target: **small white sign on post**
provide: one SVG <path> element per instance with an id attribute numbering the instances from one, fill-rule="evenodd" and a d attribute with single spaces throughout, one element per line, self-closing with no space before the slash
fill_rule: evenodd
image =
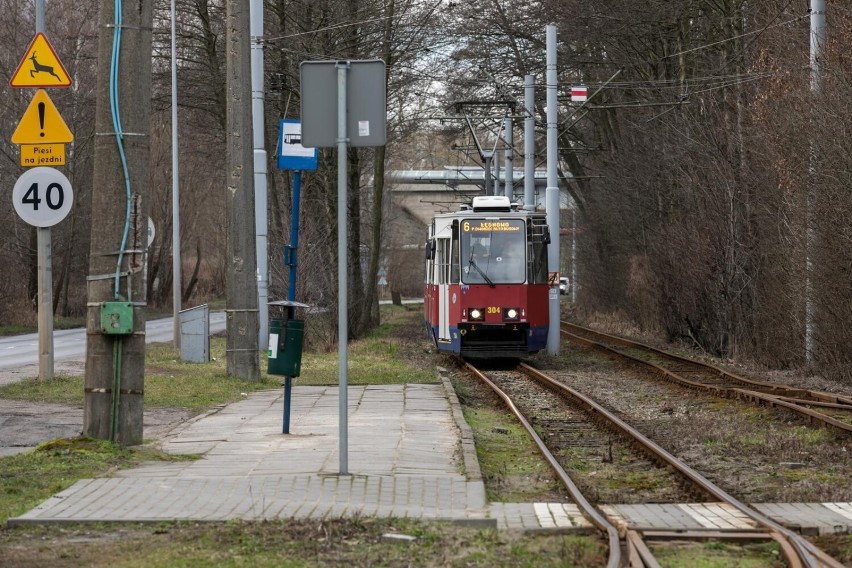
<path id="1" fill-rule="evenodd" d="M 154 223 L 151 217 L 148 218 L 147 241 L 147 247 L 150 247 L 153 242 L 156 235 L 156 231 Z"/>
<path id="2" fill-rule="evenodd" d="M 70 211 L 73 203 L 73 191 L 70 181 L 58 170 L 48 167 L 36 167 L 28 170 L 19 177 L 13 188 L 12 197 L 15 210 L 22 220 L 33 226 L 40 227 L 50 227 L 62 221 Z"/>

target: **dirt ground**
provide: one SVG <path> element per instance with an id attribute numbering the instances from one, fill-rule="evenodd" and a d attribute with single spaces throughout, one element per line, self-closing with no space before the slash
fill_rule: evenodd
<path id="1" fill-rule="evenodd" d="M 11 455 L 25 451 L 43 442 L 59 438 L 79 436 L 82 432 L 83 418 L 83 407 L 48 403 L 10 400 L 0 398 L 0 457 Z M 192 416 L 190 412 L 182 409 L 149 408 L 144 411 L 143 424 L 143 437 L 146 441 L 160 439 L 172 429 Z M 0 369 L 0 385 L 8 384 L 30 377 L 38 376 L 38 367 L 34 365 L 17 369 Z M 56 375 L 83 375 L 84 363 L 80 361 L 56 362 L 54 369 Z"/>

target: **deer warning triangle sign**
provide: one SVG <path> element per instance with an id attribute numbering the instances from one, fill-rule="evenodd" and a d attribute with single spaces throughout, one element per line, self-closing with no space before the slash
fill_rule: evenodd
<path id="1" fill-rule="evenodd" d="M 44 34 L 40 32 L 35 36 L 10 81 L 10 87 L 67 87 L 71 85 L 70 77 Z"/>

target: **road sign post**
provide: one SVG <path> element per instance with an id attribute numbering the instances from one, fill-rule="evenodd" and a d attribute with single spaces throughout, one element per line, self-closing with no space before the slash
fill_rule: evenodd
<path id="1" fill-rule="evenodd" d="M 66 217 L 73 202 L 73 191 L 70 183 L 62 173 L 52 168 L 38 167 L 26 171 L 16 182 L 12 192 L 13 206 L 20 217 L 29 224 L 37 227 L 38 287 L 39 378 L 43 380 L 54 378 L 53 334 L 52 256 L 51 227 Z"/>
<path id="2" fill-rule="evenodd" d="M 298 237 L 300 198 L 301 176 L 302 171 L 316 171 L 318 166 L 318 148 L 305 148 L 301 142 L 301 121 L 289 119 L 281 119 L 280 124 L 280 130 L 277 151 L 278 169 L 294 171 L 291 224 L 291 238 L 290 245 L 285 248 L 285 264 L 289 266 L 288 299 L 288 321 L 295 318 L 295 304 L 298 249 Z M 286 374 L 284 389 L 284 403 L 282 432 L 288 435 L 292 386 L 292 377 Z M 273 345 L 270 338 L 270 350 Z"/>
<path id="3" fill-rule="evenodd" d="M 44 0 L 35 0 L 35 36 L 10 80 L 10 86 L 18 88 L 39 88 L 12 137 L 12 142 L 21 145 L 21 166 L 34 168 L 20 177 L 13 191 L 13 202 L 18 215 L 28 223 L 37 227 L 39 366 L 39 379 L 51 379 L 54 375 L 53 338 L 52 255 L 52 239 L 50 227 L 66 216 L 73 202 L 71 185 L 62 173 L 44 166 L 65 164 L 64 143 L 73 141 L 73 136 L 43 87 L 67 87 L 71 85 L 70 77 L 44 34 Z"/>
<path id="4" fill-rule="evenodd" d="M 386 141 L 386 94 L 385 63 L 380 60 L 361 61 L 308 61 L 300 64 L 301 90 L 302 146 L 310 147 L 338 147 L 338 245 L 339 301 L 338 305 L 340 458 L 339 475 L 348 475 L 348 316 L 347 185 L 347 146 L 383 146 Z"/>

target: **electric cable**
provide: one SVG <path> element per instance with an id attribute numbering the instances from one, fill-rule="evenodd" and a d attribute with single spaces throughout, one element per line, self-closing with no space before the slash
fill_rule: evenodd
<path id="1" fill-rule="evenodd" d="M 110 66 L 109 87 L 110 108 L 114 131 L 124 179 L 126 198 L 125 222 L 120 246 L 118 252 L 114 288 L 114 299 L 120 299 L 120 286 L 121 272 L 130 226 L 131 204 L 132 200 L 131 187 L 126 157 L 123 144 L 120 114 L 118 80 L 122 24 L 122 0 L 115 0 L 114 7 L 115 14 L 114 21 L 114 33 Z M 117 441 L 119 435 L 120 415 L 120 399 L 122 376 L 122 342 L 120 337 L 113 337 L 113 378 L 111 411 L 109 433 L 110 441 Z"/>
<path id="2" fill-rule="evenodd" d="M 119 102 L 118 76 L 119 68 L 119 58 L 121 43 L 122 17 L 122 0 L 115 0 L 114 7 L 115 14 L 114 21 L 114 33 L 110 67 L 109 88 L 110 107 L 117 147 L 123 173 L 126 197 L 125 222 L 120 246 L 118 252 L 118 257 L 115 276 L 114 296 L 117 300 L 120 296 L 120 284 L 121 272 L 130 226 L 131 206 L 132 198 L 129 172 L 123 144 Z"/>

